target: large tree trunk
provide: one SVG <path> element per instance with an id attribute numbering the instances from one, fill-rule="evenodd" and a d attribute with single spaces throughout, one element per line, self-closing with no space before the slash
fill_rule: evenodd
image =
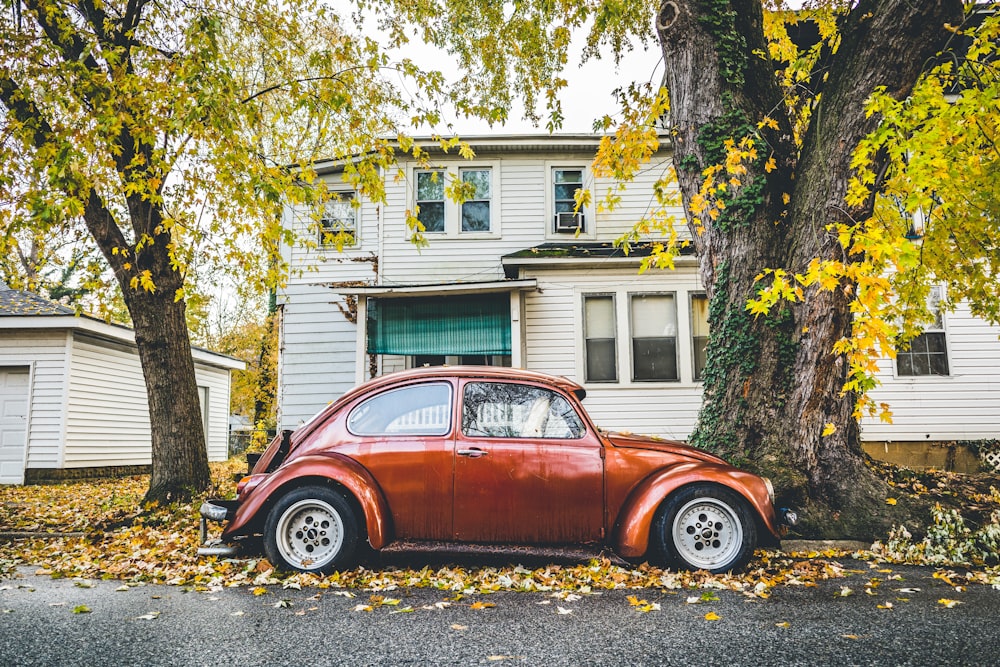
<path id="1" fill-rule="evenodd" d="M 711 335 L 704 384 L 704 402 L 692 441 L 772 478 L 783 501 L 805 509 L 805 534 L 865 538 L 879 535 L 902 515 L 885 504 L 887 489 L 866 467 L 858 425 L 852 415 L 857 396 L 842 393 L 848 370 L 845 358 L 832 352 L 835 342 L 851 334 L 852 285 L 832 292 L 807 291 L 804 302 L 783 305 L 765 316 L 753 317 L 745 304 L 757 295 L 759 273 L 768 268 L 802 274 L 813 258 L 830 259 L 842 256 L 843 250 L 827 225 L 864 219 L 870 214 L 872 202 L 851 209 L 845 202 L 853 148 L 876 127 L 878 117 L 865 118 L 864 102 L 878 85 L 899 98 L 908 94 L 928 59 L 942 48 L 948 33 L 943 24 L 961 21 L 960 1 L 862 0 L 841 22 L 841 44 L 823 59 L 827 78 L 816 77 L 820 97 L 801 147 L 796 147 L 771 62 L 759 55 L 766 52 L 761 4 L 750 0 L 666 0 L 657 17 L 657 28 L 664 55 L 674 137 L 674 161 L 685 205 L 690 205 L 702 185 L 704 168 L 725 161 L 724 139 L 757 135 L 758 159 L 746 161 L 741 185 L 726 195 L 725 210 L 715 219 L 689 220 L 699 258 L 701 275 L 709 295 Z M 777 122 L 778 130 L 759 125 L 767 117 Z M 833 434 L 822 436 L 828 422 L 838 427 Z M 776 167 L 768 172 L 764 162 L 773 155 Z"/>

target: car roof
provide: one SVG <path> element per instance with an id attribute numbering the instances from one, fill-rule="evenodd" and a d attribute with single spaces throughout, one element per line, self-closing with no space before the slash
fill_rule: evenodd
<path id="1" fill-rule="evenodd" d="M 295 440 L 305 436 L 323 422 L 323 417 L 361 395 L 382 387 L 422 380 L 461 378 L 510 381 L 526 381 L 549 385 L 573 394 L 581 401 L 586 397 L 586 389 L 579 384 L 565 377 L 517 368 L 486 366 L 449 366 L 445 365 L 415 368 L 393 372 L 374 378 L 354 387 L 315 415 L 296 430 Z"/>
<path id="2" fill-rule="evenodd" d="M 454 377 L 465 378 L 529 381 L 552 385 L 574 394 L 581 399 L 585 396 L 585 389 L 579 384 L 565 377 L 517 368 L 486 366 L 476 366 L 462 365 L 450 366 L 444 365 L 415 368 L 387 374 L 366 382 L 350 392 L 367 390 L 381 385 L 420 379 L 450 378 Z"/>

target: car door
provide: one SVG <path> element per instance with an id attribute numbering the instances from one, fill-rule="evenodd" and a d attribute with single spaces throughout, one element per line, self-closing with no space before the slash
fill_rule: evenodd
<path id="1" fill-rule="evenodd" d="M 456 437 L 454 520 L 455 536 L 459 541 L 537 544 L 582 543 L 603 538 L 603 460 L 601 443 L 565 396 L 551 389 L 527 383 L 466 380 L 461 385 L 461 420 Z"/>
<path id="2" fill-rule="evenodd" d="M 337 449 L 360 462 L 372 475 L 383 492 L 392 514 L 395 539 L 430 540 L 448 540 L 452 537 L 454 441 L 454 384 L 449 381 L 432 381 L 394 388 L 358 401 L 345 420 L 350 442 Z"/>

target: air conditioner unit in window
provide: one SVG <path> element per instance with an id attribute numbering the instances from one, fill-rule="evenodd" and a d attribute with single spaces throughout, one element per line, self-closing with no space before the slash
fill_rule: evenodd
<path id="1" fill-rule="evenodd" d="M 584 217 L 583 213 L 565 212 L 560 212 L 555 214 L 555 231 L 558 233 L 574 233 L 584 231 Z"/>

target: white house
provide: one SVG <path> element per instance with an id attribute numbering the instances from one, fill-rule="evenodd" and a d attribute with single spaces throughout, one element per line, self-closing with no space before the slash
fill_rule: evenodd
<path id="1" fill-rule="evenodd" d="M 387 202 L 383 207 L 359 198 L 341 178 L 338 164 L 325 165 L 322 173 L 329 187 L 342 195 L 342 201 L 328 208 L 318 225 L 329 231 L 343 231 L 354 241 L 341 252 L 327 244 L 310 211 L 288 209 L 285 222 L 319 241 L 318 247 L 295 246 L 285 249 L 294 273 L 280 296 L 283 320 L 279 376 L 279 427 L 294 428 L 350 387 L 374 375 L 423 364 L 463 363 L 508 365 L 567 376 L 587 387 L 587 408 L 599 425 L 684 439 L 692 432 L 700 402 L 704 344 L 707 338 L 707 304 L 693 257 L 679 257 L 675 270 L 638 273 L 640 258 L 614 249 L 611 243 L 640 218 L 653 201 L 652 185 L 669 166 L 669 147 L 663 149 L 622 195 L 621 205 L 609 212 L 588 207 L 574 215 L 573 194 L 578 187 L 591 188 L 597 200 L 612 183 L 593 176 L 590 166 L 600 137 L 590 135 L 498 136 L 469 139 L 477 157 L 472 160 L 434 152 L 432 168 L 405 161 L 386 176 Z M 889 401 L 895 412 L 894 424 L 864 423 L 866 440 L 922 442 L 994 438 L 1000 431 L 1000 332 L 961 309 L 945 315 L 894 362 L 886 359 L 875 399 Z M 404 215 L 418 206 L 430 246 L 419 250 L 410 242 Z M 476 197 L 460 205 L 444 197 L 444 182 L 457 178 L 476 184 Z"/>
<path id="2" fill-rule="evenodd" d="M 0 483 L 15 484 L 113 472 L 129 473 L 147 470 L 151 462 L 150 427 L 146 391 L 132 329 L 77 314 L 72 310 L 31 293 L 10 289 L 0 281 Z M 228 425 L 231 370 L 245 368 L 243 361 L 197 348 L 193 352 L 210 460 L 224 460 L 228 454 Z"/>

